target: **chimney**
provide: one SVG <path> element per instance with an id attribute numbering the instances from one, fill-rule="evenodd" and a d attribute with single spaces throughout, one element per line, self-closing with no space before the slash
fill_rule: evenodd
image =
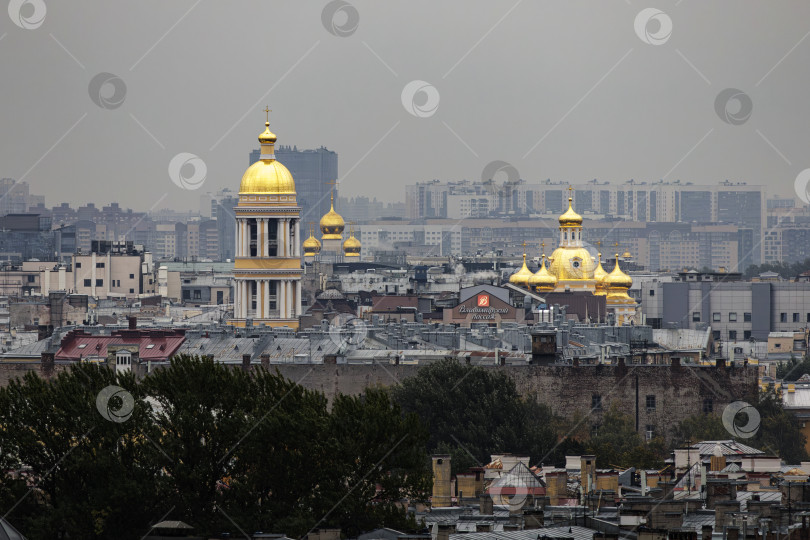
<path id="1" fill-rule="evenodd" d="M 739 527 L 733 526 L 735 527 L 727 527 L 726 532 L 726 540 L 739 540 L 739 534 L 740 532 Z"/>
<path id="2" fill-rule="evenodd" d="M 128 319 L 128 329 L 131 330 L 135 330 L 137 327 L 137 317 L 135 316 L 129 316 Z"/>
<path id="3" fill-rule="evenodd" d="M 479 496 L 479 513 L 482 515 L 493 515 L 493 500 L 488 494 L 484 493 Z"/>
<path id="4" fill-rule="evenodd" d="M 672 357 L 671 360 L 671 368 L 674 369 L 679 369 L 681 366 L 681 358 L 679 357 Z"/>
<path id="5" fill-rule="evenodd" d="M 583 455 L 581 458 L 581 465 L 580 469 L 581 479 L 581 484 L 583 488 L 583 492 L 586 494 L 590 493 L 596 489 L 595 483 L 596 479 L 596 456 L 592 455 Z"/>
<path id="6" fill-rule="evenodd" d="M 242 366 L 243 370 L 248 371 L 250 370 L 251 360 L 251 355 L 249 354 L 243 354 L 242 357 Z"/>
<path id="7" fill-rule="evenodd" d="M 450 540 L 450 534 L 455 533 L 455 524 L 448 522 L 439 522 L 437 525 L 437 535 L 436 540 Z"/>
<path id="8" fill-rule="evenodd" d="M 261 361 L 261 365 L 265 370 L 269 370 L 270 366 L 270 358 L 269 354 L 265 353 L 264 353 L 260 355 Z"/>
<path id="9" fill-rule="evenodd" d="M 49 378 L 53 375 L 55 360 L 55 354 L 51 352 L 41 352 L 41 372 L 45 378 Z"/>
<path id="10" fill-rule="evenodd" d="M 712 540 L 713 528 L 711 525 L 703 525 L 701 529 L 701 540 Z"/>
<path id="11" fill-rule="evenodd" d="M 432 455 L 433 477 L 433 487 L 431 503 L 431 507 L 436 508 L 447 507 L 451 506 L 451 459 L 450 455 Z"/>

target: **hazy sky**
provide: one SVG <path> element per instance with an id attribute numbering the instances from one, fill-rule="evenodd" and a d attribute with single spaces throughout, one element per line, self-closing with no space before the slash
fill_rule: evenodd
<path id="1" fill-rule="evenodd" d="M 810 166 L 810 92 L 810 2 L 692 1 L 649 2 L 639 0 L 591 1 L 354 1 L 341 5 L 318 0 L 227 2 L 210 0 L 54 2 L 11 0 L 9 12 L 22 14 L 15 25 L 10 16 L 0 15 L 0 61 L 3 76 L 0 175 L 29 181 L 32 192 L 46 195 L 46 204 L 116 201 L 142 211 L 153 207 L 198 208 L 201 193 L 238 185 L 265 118 L 262 108 L 271 106 L 271 127 L 281 143 L 306 148 L 322 145 L 339 152 L 342 194 L 404 200 L 403 185 L 433 179 L 478 179 L 487 163 L 499 159 L 513 164 L 525 180 L 676 180 L 711 183 L 726 179 L 766 184 L 777 194 L 791 195 L 796 174 Z M 179 153 L 195 154 L 206 164 L 205 180 L 197 190 L 182 189 L 170 180 L 169 163 Z M 716 97 L 729 87 L 745 94 L 718 108 L 728 114 L 725 122 L 717 113 Z M 324 25 L 324 8 L 336 10 L 333 23 L 331 34 Z M 421 88 L 413 102 L 402 95 L 405 88 Z M 192 164 L 182 171 L 197 188 Z M 754 108 L 747 118 L 746 99 Z"/>

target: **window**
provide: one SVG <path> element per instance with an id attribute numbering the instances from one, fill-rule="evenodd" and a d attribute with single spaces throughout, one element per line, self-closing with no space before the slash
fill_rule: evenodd
<path id="1" fill-rule="evenodd" d="M 695 322 L 700 322 L 701 318 L 700 316 L 700 312 L 693 312 L 692 315 L 692 321 Z"/>
<path id="2" fill-rule="evenodd" d="M 129 279 L 134 279 L 134 274 L 130 273 L 129 275 Z"/>
<path id="3" fill-rule="evenodd" d="M 82 266 L 81 262 L 76 261 L 78 262 L 75 263 L 75 267 L 77 268 L 81 268 Z"/>
<path id="4" fill-rule="evenodd" d="M 90 287 L 92 284 L 91 279 L 84 279 L 84 286 L 86 287 Z"/>
<path id="5" fill-rule="evenodd" d="M 806 322 L 810 322 L 810 313 L 807 313 L 806 316 Z"/>
<path id="6" fill-rule="evenodd" d="M 730 312 L 728 316 L 729 323 L 730 322 L 737 322 L 737 313 L 735 312 Z"/>
<path id="7" fill-rule="evenodd" d="M 719 330 L 715 330 L 712 332 L 713 338 L 715 341 L 720 340 L 720 332 Z"/>
<path id="8" fill-rule="evenodd" d="M 33 275 L 28 275 L 27 278 L 28 283 L 33 283 L 35 280 L 35 276 Z"/>
<path id="9" fill-rule="evenodd" d="M 750 330 L 746 330 L 742 333 L 744 334 L 744 339 L 746 340 L 750 340 L 751 338 L 751 332 Z"/>
<path id="10" fill-rule="evenodd" d="M 796 323 L 800 322 L 800 314 L 798 313 L 793 313 L 793 322 Z"/>
<path id="11" fill-rule="evenodd" d="M 96 286 L 103 286 L 103 279 L 96 279 Z"/>
<path id="12" fill-rule="evenodd" d="M 720 322 L 721 320 L 721 316 L 720 312 L 713 312 L 712 318 L 713 322 Z"/>
<path id="13" fill-rule="evenodd" d="M 182 292 L 182 296 L 183 300 L 190 300 L 191 298 L 191 292 L 188 290 L 183 290 Z"/>
<path id="14" fill-rule="evenodd" d="M 130 292 L 131 294 L 135 292 L 136 291 L 132 288 L 130 288 L 129 290 L 129 294 Z"/>
<path id="15" fill-rule="evenodd" d="M 782 312 L 781 314 L 780 312 L 780 322 L 782 323 L 786 323 L 787 321 L 787 313 Z"/>
<path id="16" fill-rule="evenodd" d="M 656 408 L 656 396 L 654 395 L 647 395 L 646 398 L 646 407 L 648 411 L 654 411 Z"/>
<path id="17" fill-rule="evenodd" d="M 704 398 L 703 403 L 703 412 L 704 414 L 708 414 L 713 412 L 713 402 L 712 398 Z"/>
<path id="18" fill-rule="evenodd" d="M 752 316 L 750 312 L 745 312 L 744 315 L 744 322 L 751 322 L 752 318 Z M 810 315 L 809 313 L 808 315 Z"/>
<path id="19" fill-rule="evenodd" d="M 728 334 L 729 336 L 729 340 L 736 340 L 737 338 L 737 331 L 735 330 L 729 330 Z"/>
<path id="20" fill-rule="evenodd" d="M 193 291 L 193 298 L 196 300 L 200 300 L 201 298 L 201 291 L 197 289 Z"/>
<path id="21" fill-rule="evenodd" d="M 652 288 L 649 292 L 649 296 L 655 296 L 655 292 Z"/>
<path id="22" fill-rule="evenodd" d="M 646 425 L 645 434 L 646 440 L 650 440 L 654 438 L 655 430 L 655 426 L 653 425 L 648 425 L 650 424 Z"/>
<path id="23" fill-rule="evenodd" d="M 105 263 L 103 262 L 97 262 L 96 264 L 96 268 L 103 268 L 105 267 Z"/>
<path id="24" fill-rule="evenodd" d="M 592 409 L 597 410 L 601 410 L 602 408 L 602 402 L 601 395 L 597 394 L 593 394 L 592 397 Z"/>

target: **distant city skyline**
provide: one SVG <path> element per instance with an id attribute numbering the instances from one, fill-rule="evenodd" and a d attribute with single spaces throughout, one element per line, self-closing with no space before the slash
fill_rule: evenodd
<path id="1" fill-rule="evenodd" d="M 796 176 L 810 166 L 805 150 L 810 142 L 810 104 L 806 98 L 810 44 L 805 21 L 810 19 L 810 4 L 796 1 L 775 5 L 753 2 L 677 3 L 656 11 L 634 1 L 592 4 L 472 1 L 387 3 L 356 0 L 329 22 L 322 12 L 327 3 L 249 3 L 236 11 L 229 5 L 189 0 L 175 3 L 148 1 L 121 8 L 113 4 L 95 3 L 87 10 L 50 2 L 44 19 L 28 23 L 7 19 L 0 32 L 0 62 L 8 83 L 0 107 L 6 126 L 0 147 L 0 176 L 30 182 L 32 192 L 46 195 L 46 204 L 124 201 L 135 209 L 195 208 L 200 190 L 238 189 L 248 150 L 254 148 L 269 105 L 271 126 L 280 144 L 314 149 L 323 145 L 341 156 L 339 175 L 342 195 L 365 195 L 385 201 L 404 201 L 403 185 L 432 180 L 478 180 L 488 164 L 498 159 L 512 165 L 526 181 L 584 182 L 596 178 L 613 182 L 678 180 L 710 185 L 725 180 L 767 185 L 772 194 L 793 196 Z"/>

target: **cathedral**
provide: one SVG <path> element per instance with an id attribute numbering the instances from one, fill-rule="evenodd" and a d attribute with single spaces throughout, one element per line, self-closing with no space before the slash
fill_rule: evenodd
<path id="1" fill-rule="evenodd" d="M 359 261 L 361 250 L 361 242 L 355 237 L 354 228 L 350 227 L 349 237 L 344 240 L 343 235 L 345 228 L 345 221 L 334 209 L 334 198 L 332 195 L 330 209 L 321 219 L 319 225 L 321 233 L 321 240 L 316 239 L 311 226 L 309 236 L 303 243 L 305 263 L 318 260 L 325 262 Z"/>
<path id="2" fill-rule="evenodd" d="M 559 237 L 558 246 L 548 258 L 542 253 L 539 271 L 532 273 L 526 263 L 526 253 L 523 254 L 523 265 L 518 271 L 511 275 L 509 280 L 512 285 L 529 289 L 541 294 L 554 292 L 581 293 L 604 296 L 607 309 L 615 314 L 616 325 L 629 324 L 636 314 L 636 301 L 626 293 L 632 285 L 632 279 L 620 269 L 619 257 L 616 253 L 616 264 L 613 270 L 609 273 L 604 270 L 601 263 L 601 252 L 594 258 L 582 243 L 582 226 L 583 218 L 575 212 L 570 196 L 568 210 L 559 217 Z"/>

